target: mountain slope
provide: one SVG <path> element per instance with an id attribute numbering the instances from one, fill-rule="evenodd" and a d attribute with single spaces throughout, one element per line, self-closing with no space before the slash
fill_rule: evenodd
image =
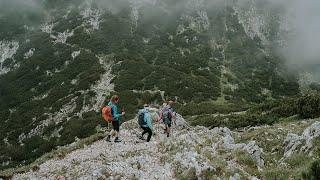
<path id="1" fill-rule="evenodd" d="M 290 178 L 297 178 L 301 177 L 301 173 L 311 161 L 311 157 L 316 157 L 310 153 L 319 148 L 315 141 L 320 135 L 320 128 L 318 120 L 311 120 L 303 122 L 285 123 L 268 126 L 254 127 L 241 132 L 233 132 L 226 128 L 215 128 L 210 130 L 204 127 L 189 127 L 182 117 L 178 116 L 177 123 L 174 127 L 172 136 L 168 138 L 163 134 L 161 128 L 155 125 L 155 135 L 149 143 L 138 140 L 138 136 L 141 132 L 138 126 L 136 118 L 123 124 L 121 134 L 124 142 L 120 143 L 107 142 L 103 140 L 98 141 L 81 149 L 69 153 L 63 156 L 56 157 L 36 166 L 29 172 L 14 175 L 12 179 L 31 178 L 38 178 L 53 179 L 59 176 L 69 179 L 78 178 L 113 178 L 117 179 L 121 178 L 132 179 L 171 179 L 196 178 L 205 179 L 209 178 L 258 179 L 271 179 L 275 177 Z M 301 137 L 292 133 L 302 133 Z"/>
<path id="2" fill-rule="evenodd" d="M 289 73 L 284 65 L 284 59 L 272 50 L 268 44 L 274 42 L 278 33 L 277 24 L 272 24 L 268 31 L 261 33 L 261 27 L 267 26 L 269 21 L 257 24 L 256 13 L 243 15 L 246 10 L 235 1 L 218 1 L 214 3 L 205 0 L 171 1 L 166 0 L 160 1 L 149 0 L 133 1 L 122 0 L 115 3 L 111 1 L 74 1 L 30 0 L 31 4 L 19 6 L 22 13 L 8 11 L 15 6 L 16 1 L 1 4 L 0 23 L 0 50 L 1 54 L 0 85 L 0 147 L 1 169 L 27 164 L 43 154 L 59 146 L 71 143 L 77 138 L 85 138 L 95 133 L 97 125 L 105 126 L 100 114 L 100 109 L 111 93 L 119 94 L 121 98 L 120 106 L 125 108 L 128 120 L 133 118 L 138 107 L 146 102 L 161 104 L 164 99 L 176 98 L 181 105 L 192 103 L 198 104 L 202 102 L 227 104 L 254 103 L 299 94 L 299 87 L 297 78 Z M 258 10 L 264 8 L 254 5 L 250 8 Z"/>

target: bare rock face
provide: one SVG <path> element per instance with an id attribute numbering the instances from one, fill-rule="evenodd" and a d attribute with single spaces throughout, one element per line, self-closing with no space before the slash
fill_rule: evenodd
<path id="1" fill-rule="evenodd" d="M 229 180 L 240 180 L 241 178 L 241 176 L 237 173 L 232 176 L 230 176 Z"/>
<path id="2" fill-rule="evenodd" d="M 223 143 L 224 148 L 231 150 L 244 150 L 249 153 L 256 162 L 259 167 L 264 167 L 264 160 L 262 156 L 263 155 L 263 151 L 258 145 L 257 146 L 255 141 L 251 141 L 247 144 L 243 143 L 235 143 L 233 137 L 232 138 L 232 133 L 229 128 L 223 127 L 225 128 L 219 128 L 220 133 L 224 134 L 223 135 L 222 137 Z"/>
<path id="3" fill-rule="evenodd" d="M 315 123 L 305 129 L 301 136 L 297 135 L 298 134 L 289 133 L 283 143 L 283 145 L 285 149 L 285 151 L 283 159 L 290 157 L 294 152 L 299 151 L 303 153 L 308 153 L 312 152 L 313 144 L 313 142 L 315 139 L 320 137 L 320 122 L 315 122 Z"/>
<path id="4" fill-rule="evenodd" d="M 72 55 L 73 60 L 74 59 L 80 55 L 81 51 L 79 50 L 80 51 L 76 51 L 72 52 L 71 57 Z"/>
<path id="5" fill-rule="evenodd" d="M 46 23 L 42 25 L 41 24 L 41 28 L 40 26 L 42 32 L 49 34 L 51 34 L 53 31 L 54 24 L 52 23 Z"/>
<path id="6" fill-rule="evenodd" d="M 35 48 L 31 48 L 29 51 L 24 54 L 24 59 L 28 59 L 33 56 L 34 52 L 35 52 Z"/>
<path id="7" fill-rule="evenodd" d="M 301 148 L 301 151 L 305 152 L 309 152 L 312 149 L 313 145 L 313 140 L 320 137 L 320 122 L 316 122 L 306 129 L 305 130 L 302 135 L 302 137 L 306 140 L 306 144 Z"/>
<path id="8" fill-rule="evenodd" d="M 247 151 L 255 160 L 257 163 L 259 167 L 263 167 L 264 165 L 264 160 L 262 156 L 263 152 L 261 148 L 259 148 L 258 144 L 257 146 L 255 141 L 251 141 L 242 148 Z"/>
<path id="9" fill-rule="evenodd" d="M 223 139 L 223 144 L 224 148 L 232 150 L 236 150 L 241 149 L 246 145 L 242 143 L 238 144 L 235 144 L 234 140 L 232 136 L 232 132 L 228 128 L 224 127 L 225 128 L 219 128 L 219 130 L 222 134 L 223 132 L 222 141 Z"/>
<path id="10" fill-rule="evenodd" d="M 283 145 L 285 148 L 284 158 L 285 157 L 290 157 L 294 152 L 302 143 L 301 140 L 302 142 L 302 137 L 299 136 L 295 134 L 289 133 L 283 143 Z"/>
<path id="11" fill-rule="evenodd" d="M 53 43 L 55 44 L 59 43 L 64 44 L 66 44 L 68 38 L 73 36 L 74 35 L 74 31 L 73 30 L 71 31 L 67 30 L 63 32 L 60 32 L 56 35 L 50 35 L 51 38 L 54 39 Z"/>
<path id="12" fill-rule="evenodd" d="M 13 59 L 13 57 L 16 53 L 19 48 L 19 42 L 13 41 L 0 41 L 0 75 L 3 74 L 5 74 L 11 70 L 11 69 L 7 67 L 2 67 L 4 66 L 3 63 L 8 59 Z"/>
<path id="13" fill-rule="evenodd" d="M 192 151 L 188 151 L 188 152 L 181 153 L 177 153 L 174 158 L 174 160 L 182 166 L 187 169 L 194 168 L 196 169 L 196 175 L 199 176 L 200 176 L 203 171 L 208 170 L 212 170 L 214 169 L 210 164 L 202 155 L 197 153 L 197 152 Z"/>
<path id="14" fill-rule="evenodd" d="M 82 16 L 85 21 L 84 24 L 85 27 L 90 27 L 85 29 L 86 32 L 89 33 L 96 30 L 99 30 L 100 26 L 100 23 L 103 21 L 101 20 L 102 12 L 98 9 L 94 9 L 88 8 L 81 12 L 81 14 Z"/>

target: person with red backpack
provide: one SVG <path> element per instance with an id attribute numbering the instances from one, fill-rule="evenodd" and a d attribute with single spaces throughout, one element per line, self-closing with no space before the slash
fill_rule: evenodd
<path id="1" fill-rule="evenodd" d="M 102 113 L 105 120 L 112 123 L 113 129 L 107 137 L 106 141 L 111 142 L 111 136 L 114 135 L 115 137 L 114 143 L 115 142 L 121 142 L 121 140 L 119 138 L 119 134 L 121 117 L 125 115 L 125 112 L 123 112 L 119 113 L 117 105 L 119 102 L 119 97 L 116 95 L 115 95 L 111 97 L 110 101 L 107 106 L 102 109 Z"/>
<path id="2" fill-rule="evenodd" d="M 174 111 L 172 107 L 172 106 L 174 103 L 174 102 L 170 100 L 171 101 L 168 101 L 167 105 L 161 110 L 160 115 L 160 120 L 162 120 L 165 125 L 165 132 L 167 135 L 168 138 L 170 135 L 172 123 L 173 119 L 175 121 Z"/>

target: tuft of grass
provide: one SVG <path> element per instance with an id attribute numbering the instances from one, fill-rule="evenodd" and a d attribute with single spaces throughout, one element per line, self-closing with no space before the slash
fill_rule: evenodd
<path id="1" fill-rule="evenodd" d="M 275 168 L 275 169 L 264 171 L 264 178 L 267 180 L 285 180 L 289 179 L 290 172 L 288 171 L 290 170 L 284 169 Z"/>
<path id="2" fill-rule="evenodd" d="M 213 180 L 217 179 L 216 176 L 216 171 L 212 169 L 208 169 L 203 171 L 202 172 L 200 176 L 201 177 L 197 179 Z"/>
<path id="3" fill-rule="evenodd" d="M 233 151 L 232 156 L 236 159 L 237 163 L 244 167 L 244 170 L 250 174 L 253 175 L 257 176 L 261 176 L 261 175 L 258 169 L 257 164 L 253 158 L 246 152 L 242 150 L 238 150 L 234 152 Z"/>
<path id="4" fill-rule="evenodd" d="M 175 171 L 176 171 L 176 178 L 179 180 L 197 180 L 198 178 L 196 174 L 196 169 L 194 167 L 187 170 L 183 170 L 178 167 L 177 167 Z"/>
<path id="5" fill-rule="evenodd" d="M 302 173 L 302 179 L 309 180 L 316 180 L 320 179 L 320 159 L 316 160 L 312 163 L 307 171 Z"/>
<path id="6" fill-rule="evenodd" d="M 289 158 L 285 160 L 286 167 L 283 167 L 279 168 L 277 163 L 276 162 L 273 166 L 269 166 L 267 170 L 266 168 L 263 173 L 264 179 L 313 179 L 310 177 L 313 177 L 312 173 L 312 165 L 310 165 L 311 161 L 312 163 L 312 158 L 305 154 L 294 154 Z M 308 167 L 308 164 L 311 167 L 308 169 L 305 168 Z"/>
<path id="7" fill-rule="evenodd" d="M 290 169 L 302 169 L 306 166 L 305 165 L 312 161 L 312 158 L 309 156 L 305 154 L 295 154 L 293 155 L 284 161 L 290 166 Z"/>

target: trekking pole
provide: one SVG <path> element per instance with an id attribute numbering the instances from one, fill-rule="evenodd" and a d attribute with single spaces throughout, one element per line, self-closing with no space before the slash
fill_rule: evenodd
<path id="1" fill-rule="evenodd" d="M 157 131 L 157 135 L 160 136 L 160 129 L 159 131 L 160 124 L 160 120 L 158 120 L 157 125 L 157 129 L 156 127 Z"/>
<path id="2" fill-rule="evenodd" d="M 173 131 L 175 127 L 176 127 L 174 123 L 173 124 L 172 128 L 170 128 L 171 131 L 170 133 L 173 137 Z"/>

